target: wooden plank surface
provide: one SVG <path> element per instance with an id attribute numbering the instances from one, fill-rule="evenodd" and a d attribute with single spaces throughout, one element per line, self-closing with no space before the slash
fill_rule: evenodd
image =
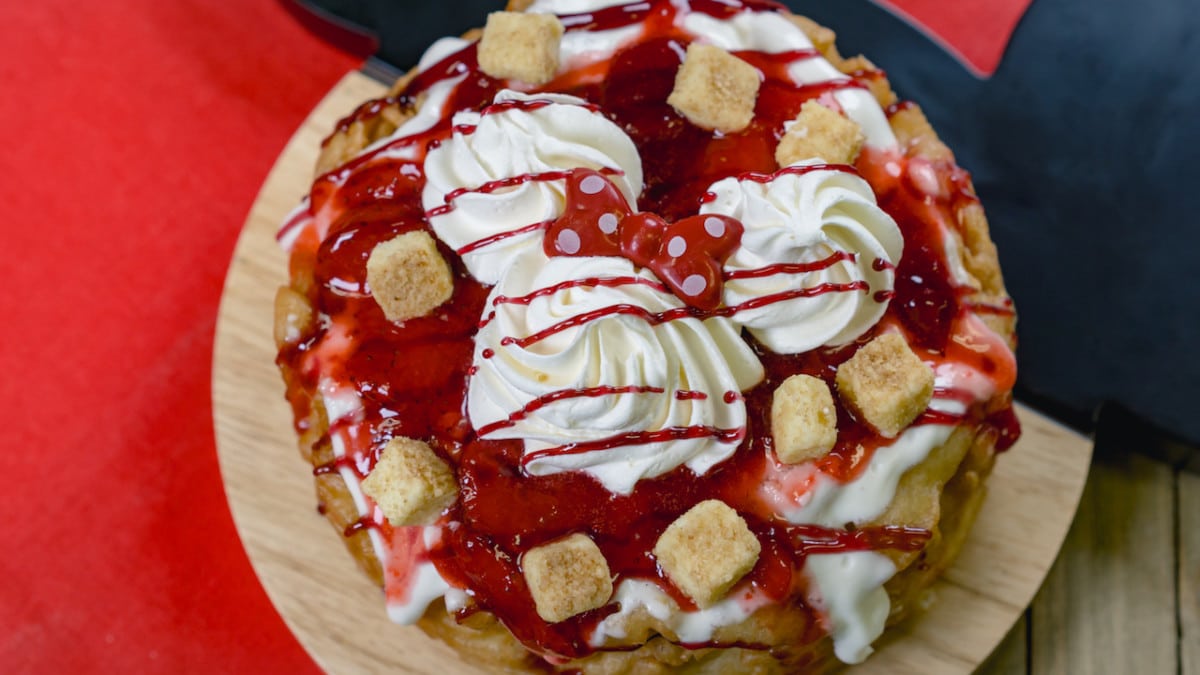
<path id="1" fill-rule="evenodd" d="M 1061 554 L 1032 607 L 1031 671 L 1032 675 L 1153 673 L 1172 674 L 1177 672 L 1176 582 L 1174 472 L 1165 465 L 1131 454 L 1118 459 L 1107 458 L 1094 464 L 1076 519 Z"/>
<path id="2" fill-rule="evenodd" d="M 1002 642 L 977 671 L 979 675 L 1026 675 L 1028 671 L 1028 632 L 1030 628 L 1028 617 L 1028 612 L 1025 612 Z"/>
<path id="3" fill-rule="evenodd" d="M 234 519 L 251 560 L 273 602 L 295 634 L 322 667 L 331 672 L 461 673 L 478 671 L 463 664 L 445 646 L 425 638 L 418 630 L 391 625 L 385 618 L 380 594 L 355 567 L 335 534 L 315 512 L 311 478 L 293 444 L 289 413 L 273 363 L 271 308 L 275 286 L 284 280 L 285 261 L 273 238 L 275 228 L 306 190 L 320 139 L 338 117 L 364 99 L 382 92 L 382 87 L 359 74 L 350 74 L 320 105 L 285 150 L 254 205 L 234 257 L 223 298 L 214 355 L 214 411 L 221 466 Z M 930 612 L 901 627 L 865 666 L 852 669 L 854 673 L 967 674 L 976 668 L 1019 620 L 1055 557 L 1072 518 L 1085 479 L 1091 452 L 1091 442 L 1039 415 L 1021 407 L 1025 435 L 1019 445 L 1000 459 L 977 525 L 956 566 L 934 588 L 936 602 Z"/>
<path id="4" fill-rule="evenodd" d="M 1178 604 L 1181 671 L 1182 675 L 1200 675 L 1200 475 L 1181 473 L 1178 477 L 1177 491 L 1178 539 L 1179 546 L 1178 559 Z"/>

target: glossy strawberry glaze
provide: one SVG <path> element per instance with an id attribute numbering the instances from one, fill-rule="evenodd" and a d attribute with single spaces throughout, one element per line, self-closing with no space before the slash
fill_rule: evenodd
<path id="1" fill-rule="evenodd" d="M 552 625 L 538 618 L 518 563 L 523 551 L 570 533 L 585 532 L 598 543 L 616 579 L 652 579 L 685 610 L 695 606 L 664 577 L 650 552 L 660 534 L 673 520 L 703 499 L 720 498 L 741 513 L 763 546 L 758 563 L 732 593 L 755 591 L 804 609 L 804 577 L 798 573 L 807 554 L 855 550 L 920 550 L 930 539 L 929 531 L 873 526 L 837 530 L 787 524 L 759 496 L 758 487 L 777 470 L 768 429 L 774 389 L 789 376 L 802 372 L 832 382 L 837 367 L 884 327 L 899 327 L 929 364 L 963 363 L 989 375 L 1000 393 L 1010 391 L 1016 371 L 1009 351 L 973 314 L 1011 312 L 1011 307 L 968 305 L 948 268 L 943 241 L 956 224 L 955 211 L 974 198 L 963 170 L 877 150 L 865 151 L 854 168 L 875 188 L 881 206 L 895 218 L 906 240 L 893 295 L 874 298 L 891 303 L 883 321 L 853 344 L 796 355 L 776 354 L 750 341 L 766 370 L 765 380 L 747 392 L 726 392 L 725 401 L 745 398 L 749 421 L 745 431 L 691 427 L 654 433 L 730 435 L 743 441 L 735 455 L 700 477 L 683 467 L 638 485 L 629 496 L 613 495 L 584 473 L 527 476 L 520 441 L 486 441 L 465 417 L 464 399 L 474 345 L 489 289 L 469 277 L 457 252 L 439 244 L 456 277 L 453 298 L 430 315 L 396 325 L 387 321 L 366 290 L 365 263 L 372 247 L 401 233 L 429 227 L 421 202 L 423 154 L 451 134 L 450 112 L 466 109 L 483 110 L 503 84 L 479 72 L 472 45 L 424 71 L 393 101 L 410 102 L 447 75 L 467 75 L 445 106 L 443 121 L 424 133 L 392 141 L 392 148 L 412 149 L 412 159 L 397 159 L 377 150 L 317 179 L 310 195 L 310 220 L 291 250 L 293 274 L 312 268 L 316 275 L 308 297 L 322 318 L 311 334 L 281 352 L 278 361 L 293 373 L 288 392 L 298 426 L 305 426 L 314 393 L 336 397 L 339 388 L 356 392 L 362 406 L 330 424 L 344 454 L 315 472 L 365 477 L 387 440 L 398 435 L 425 440 L 456 469 L 461 499 L 441 518 L 441 540 L 428 551 L 417 528 L 392 528 L 375 512 L 348 527 L 346 534 L 376 528 L 389 547 L 388 586 L 392 600 L 402 600 L 415 562 L 430 559 L 451 586 L 469 590 L 474 603 L 462 613 L 493 612 L 531 651 L 569 658 L 592 652 L 587 640 L 597 622 L 617 609 L 610 605 Z M 673 26 L 673 5 L 659 0 L 628 9 L 623 6 L 563 20 L 569 30 L 606 29 L 644 20 L 646 33 L 607 62 L 561 76 L 544 88 L 586 98 L 630 135 L 644 160 L 645 188 L 637 206 L 672 222 L 694 216 L 712 182 L 732 175 L 754 180 L 777 170 L 773 153 L 786 121 L 794 118 L 803 102 L 843 87 L 862 87 L 869 76 L 797 89 L 784 73 L 788 61 L 817 57 L 811 50 L 778 54 L 738 53 L 765 75 L 753 124 L 741 134 L 720 135 L 692 126 L 665 103 L 689 38 Z M 884 441 L 839 404 L 837 445 L 817 466 L 843 483 L 856 478 Z M 999 447 L 1008 447 L 1019 433 L 1005 394 L 979 405 L 970 393 L 940 390 L 934 395 L 971 404 L 963 416 L 929 411 L 914 424 L 967 424 L 996 436 Z M 692 0 L 692 9 L 720 17 L 745 10 L 736 3 Z M 350 119 L 367 119 L 385 104 L 367 103 Z M 839 253 L 804 268 L 834 265 L 852 254 Z M 648 283 L 631 279 L 570 282 L 579 284 Z M 561 396 L 593 396 L 613 392 L 582 390 Z M 754 10 L 770 10 L 770 3 L 743 2 Z M 701 392 L 677 391 L 677 398 L 704 397 Z M 514 418 L 548 403 L 536 400 Z M 583 446 L 557 449 L 565 453 L 597 449 Z M 863 292 L 864 286 L 826 291 Z M 529 296 L 500 301 L 529 302 Z"/>

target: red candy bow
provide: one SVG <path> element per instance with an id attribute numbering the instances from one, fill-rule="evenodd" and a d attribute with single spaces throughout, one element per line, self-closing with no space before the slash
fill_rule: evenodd
<path id="1" fill-rule="evenodd" d="M 588 169 L 575 169 L 567 179 L 566 206 L 563 214 L 548 227 L 543 243 L 547 256 L 623 256 L 639 266 L 648 268 L 689 306 L 706 311 L 715 309 L 721 304 L 722 266 L 739 244 L 744 227 L 737 219 L 721 215 L 695 215 L 671 224 L 653 213 L 633 213 L 624 197 L 614 184 L 598 172 Z"/>

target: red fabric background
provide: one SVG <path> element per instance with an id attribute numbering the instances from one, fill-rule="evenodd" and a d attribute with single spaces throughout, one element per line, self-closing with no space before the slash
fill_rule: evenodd
<path id="1" fill-rule="evenodd" d="M 8 673 L 114 673 L 311 672 L 316 670 L 269 604 L 243 553 L 225 503 L 213 444 L 209 382 L 212 340 L 221 285 L 237 234 L 263 177 L 292 132 L 324 93 L 359 61 L 308 34 L 277 0 L 89 0 L 0 3 L 0 195 L 5 212 L 0 257 L 3 285 L 0 295 L 0 409 L 4 423 L 0 512 L 4 518 L 0 572 L 0 671 Z M 960 13 L 939 11 L 954 3 L 906 0 L 912 12 L 965 50 L 982 71 L 994 66 L 1005 43 L 964 41 Z M 990 25 L 1013 27 L 1027 2 L 1002 2 L 1011 9 Z"/>
<path id="2" fill-rule="evenodd" d="M 905 18 L 953 55 L 976 75 L 985 77 L 994 73 L 999 65 L 1013 31 L 1033 0 L 871 0 Z"/>
<path id="3" fill-rule="evenodd" d="M 290 135 L 325 92 L 358 61 L 310 36 L 276 0 L 41 0 L 0 3 L 0 198 L 5 214 L 0 245 L 2 344 L 0 351 L 0 416 L 4 421 L 0 510 L 4 518 L 0 572 L 0 671 L 7 673 L 120 673 L 315 672 L 315 667 L 272 609 L 241 548 L 222 491 L 212 433 L 209 377 L 215 316 L 225 271 L 242 222 L 266 173 Z"/>

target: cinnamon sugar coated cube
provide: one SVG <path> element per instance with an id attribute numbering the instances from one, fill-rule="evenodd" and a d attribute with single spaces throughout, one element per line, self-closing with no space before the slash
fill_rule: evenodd
<path id="1" fill-rule="evenodd" d="M 554 78 L 559 66 L 559 46 L 564 29 L 558 18 L 551 14 L 512 12 L 492 12 L 488 17 L 478 48 L 478 62 L 481 70 L 488 75 L 501 79 L 513 79 L 534 85 L 544 84 Z"/>
<path id="2" fill-rule="evenodd" d="M 675 585 L 686 594 L 700 607 L 708 607 L 722 598 L 732 586 L 754 567 L 761 549 L 760 543 L 739 514 L 722 501 L 713 499 L 699 503 L 673 522 L 658 539 L 653 551 L 659 565 Z"/>
<path id="3" fill-rule="evenodd" d="M 667 102 L 698 127 L 725 132 L 737 132 L 747 127 L 752 120 L 760 83 L 760 73 L 751 65 L 716 46 L 693 43 L 688 47 L 684 61 L 677 73 L 674 88 Z"/>
<path id="4" fill-rule="evenodd" d="M 901 335 L 894 333 L 884 333 L 863 346 L 837 370 L 836 384 L 840 397 L 856 415 L 887 438 L 893 438 L 928 407 L 934 387 L 934 374 L 932 369 L 918 358 Z"/>
<path id="5" fill-rule="evenodd" d="M 776 455 L 781 462 L 791 464 L 817 459 L 828 453 L 837 441 L 836 411 L 833 398 L 828 386 L 822 379 L 800 374 L 788 378 L 774 391 L 771 414 L 771 430 Z"/>
<path id="6" fill-rule="evenodd" d="M 817 158 L 829 163 L 842 164 L 852 164 L 861 150 L 864 140 L 863 132 L 858 124 L 839 113 L 813 100 L 803 103 L 799 114 L 789 127 L 777 147 L 775 154 L 776 161 L 782 168 L 807 159 Z"/>
<path id="7" fill-rule="evenodd" d="M 603 606 L 612 595 L 613 589 L 610 571 L 603 553 L 587 535 L 576 533 L 566 538 L 531 549 L 522 556 L 521 563 L 525 579 L 540 617 L 547 622 L 556 623 L 586 611 Z"/>
<path id="8" fill-rule="evenodd" d="M 449 466 L 424 442 L 400 436 L 388 442 L 375 466 L 361 484 L 362 490 L 380 507 L 390 524 L 394 526 L 427 525 L 433 523 L 444 509 L 450 506 L 457 497 L 457 483 Z"/>
<path id="9" fill-rule="evenodd" d="M 451 298 L 453 290 L 453 278 L 449 266 L 437 249 L 434 239 L 425 231 L 412 231 L 375 246 L 367 262 L 367 281 L 373 297 L 389 320 L 397 322 L 427 314 Z"/>

